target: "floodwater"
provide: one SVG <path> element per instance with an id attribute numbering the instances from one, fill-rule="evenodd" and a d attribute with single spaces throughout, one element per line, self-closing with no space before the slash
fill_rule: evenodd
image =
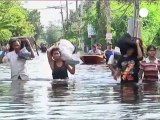
<path id="1" fill-rule="evenodd" d="M 0 64 L 0 120 L 60 120 L 89 120 L 87 119 L 96 120 L 107 120 L 111 119 L 116 120 L 133 120 L 160 119 L 160 93 L 159 84 L 145 84 L 140 86 L 132 85 L 120 86 L 118 81 L 114 81 L 108 68 L 104 65 L 76 65 L 76 75 L 70 75 L 70 79 L 68 82 L 69 86 L 67 88 L 63 87 L 52 89 L 51 86 L 52 78 L 50 69 L 47 63 L 46 54 L 41 54 L 38 58 L 38 56 L 33 60 L 28 62 L 28 69 L 30 76 L 31 80 L 26 82 L 27 81 L 13 81 L 9 80 L 10 76 L 10 70 L 8 66 Z"/>

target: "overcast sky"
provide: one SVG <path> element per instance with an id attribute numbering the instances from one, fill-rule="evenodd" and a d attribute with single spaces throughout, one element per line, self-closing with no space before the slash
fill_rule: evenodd
<path id="1" fill-rule="evenodd" d="M 22 4 L 25 8 L 30 9 L 38 9 L 40 11 L 41 15 L 41 20 L 40 18 L 42 25 L 47 26 L 50 21 L 54 23 L 55 24 L 61 25 L 61 18 L 60 9 L 42 9 L 47 7 L 50 6 L 61 6 L 62 3 L 62 6 L 65 6 L 65 2 L 66 4 L 65 0 L 62 0 L 60 3 L 60 0 L 44 0 L 46 1 L 40 0 L 25 0 L 21 2 L 23 3 Z M 68 3 L 68 5 L 69 9 L 74 10 L 76 9 L 76 1 L 74 0 L 68 0 L 69 5 Z M 64 19 L 66 16 L 66 9 L 65 8 L 63 9 Z M 80 4 L 80 0 L 78 3 Z"/>

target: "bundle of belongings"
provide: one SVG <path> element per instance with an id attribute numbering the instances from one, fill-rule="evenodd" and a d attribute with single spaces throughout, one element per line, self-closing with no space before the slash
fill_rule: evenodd
<path id="1" fill-rule="evenodd" d="M 60 39 L 60 41 L 58 41 L 58 46 L 61 53 L 61 58 L 68 64 L 73 64 L 74 65 L 79 64 L 79 61 L 78 60 L 74 60 L 73 57 L 74 56 L 72 56 L 76 49 L 74 45 L 69 41 L 65 39 Z"/>
<path id="2" fill-rule="evenodd" d="M 30 60 L 31 58 L 31 51 L 28 45 L 25 40 L 26 39 L 30 40 L 31 42 L 32 39 L 28 37 L 22 37 L 24 36 L 20 37 L 15 37 L 11 38 L 10 45 L 12 41 L 13 43 L 13 41 L 18 39 L 19 40 L 21 44 L 21 48 L 18 54 L 18 57 L 21 59 Z M 33 45 L 32 42 L 31 45 Z M 9 50 L 12 51 L 12 49 Z"/>
<path id="3" fill-rule="evenodd" d="M 116 46 L 113 52 L 114 58 L 115 60 L 119 60 L 119 59 L 121 56 L 120 48 Z"/>
<path id="4" fill-rule="evenodd" d="M 31 52 L 28 51 L 26 47 L 23 47 L 20 51 L 18 55 L 19 57 L 19 58 L 27 60 L 30 60 L 31 58 Z"/>
<path id="5" fill-rule="evenodd" d="M 120 50 L 119 47 L 116 46 L 114 50 L 113 49 L 113 54 L 110 56 L 107 64 L 111 64 L 115 69 L 117 64 L 117 63 L 121 56 Z"/>

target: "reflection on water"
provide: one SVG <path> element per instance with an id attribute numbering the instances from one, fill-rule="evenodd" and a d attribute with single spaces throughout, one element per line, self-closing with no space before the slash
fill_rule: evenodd
<path id="1" fill-rule="evenodd" d="M 140 103 L 140 102 L 142 99 L 142 92 L 141 94 L 142 91 L 141 86 L 139 86 L 135 84 L 136 85 L 132 84 L 124 84 L 126 85 L 121 85 L 121 91 L 120 89 L 121 98 L 121 102 L 124 103 L 131 103 L 135 104 L 136 103 Z"/>
<path id="2" fill-rule="evenodd" d="M 127 85 L 121 86 L 118 81 L 114 81 L 111 76 L 111 74 L 105 65 L 77 65 L 76 73 L 74 76 L 70 75 L 70 79 L 67 83 L 67 88 L 65 84 L 58 87 L 53 87 L 53 83 L 52 78 L 50 69 L 47 63 L 46 54 L 42 54 L 34 60 L 28 63 L 29 70 L 31 81 L 19 81 L 19 80 L 11 82 L 9 79 L 10 77 L 10 72 L 9 68 L 4 65 L 0 65 L 0 112 L 0 120 L 54 120 L 52 119 L 61 120 L 66 119 L 77 120 L 96 119 L 94 120 L 113 119 L 117 120 L 126 119 L 160 119 L 160 85 L 158 84 L 148 83 L 140 86 L 136 85 Z"/>

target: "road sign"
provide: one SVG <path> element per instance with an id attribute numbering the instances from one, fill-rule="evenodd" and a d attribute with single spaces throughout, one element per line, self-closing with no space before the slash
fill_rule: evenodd
<path id="1" fill-rule="evenodd" d="M 107 40 L 111 40 L 112 38 L 112 33 L 106 33 L 106 38 Z"/>
<path id="2" fill-rule="evenodd" d="M 94 27 L 90 24 L 89 23 L 87 27 L 88 33 L 88 38 L 92 38 L 90 37 L 96 35 L 96 33 Z"/>

